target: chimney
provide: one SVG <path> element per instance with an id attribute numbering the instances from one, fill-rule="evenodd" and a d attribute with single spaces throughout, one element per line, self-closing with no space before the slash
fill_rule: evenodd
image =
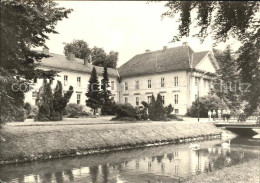
<path id="1" fill-rule="evenodd" d="M 45 47 L 43 47 L 42 53 L 43 53 L 48 55 L 49 53 L 49 48 Z"/>
<path id="2" fill-rule="evenodd" d="M 166 50 L 167 48 L 167 46 L 163 46 L 163 50 Z"/>
<path id="3" fill-rule="evenodd" d="M 188 46 L 188 42 L 183 42 L 182 46 L 183 45 L 184 46 Z"/>
<path id="4" fill-rule="evenodd" d="M 74 61 L 75 59 L 75 54 L 71 52 L 69 52 L 68 55 L 68 60 L 70 61 Z"/>
<path id="5" fill-rule="evenodd" d="M 151 51 L 148 49 L 144 51 L 146 52 L 144 53 L 149 53 Z"/>

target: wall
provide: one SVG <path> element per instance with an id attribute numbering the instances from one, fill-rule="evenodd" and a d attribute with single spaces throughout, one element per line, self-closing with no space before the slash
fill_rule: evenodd
<path id="1" fill-rule="evenodd" d="M 173 72 L 163 73 L 158 74 L 130 77 L 126 78 L 122 78 L 120 85 L 121 89 L 120 100 L 121 103 L 124 103 L 127 96 L 129 104 L 136 106 L 136 97 L 139 97 L 139 106 L 142 106 L 141 101 L 148 101 L 147 97 L 152 95 L 152 94 L 156 97 L 158 93 L 165 97 L 165 105 L 173 104 L 174 108 L 179 110 L 179 114 L 184 115 L 187 111 L 187 76 L 186 71 L 177 71 Z M 178 94 L 178 104 L 175 104 L 174 99 L 174 94 Z M 174 86 L 174 77 L 178 77 L 178 86 Z M 139 89 L 135 89 L 135 83 L 138 79 L 139 83 Z M 164 78 L 165 87 L 161 87 L 161 78 Z M 152 87 L 148 89 L 148 82 L 149 78 L 151 81 Z M 128 90 L 125 90 L 125 85 L 126 81 L 128 84 Z"/>

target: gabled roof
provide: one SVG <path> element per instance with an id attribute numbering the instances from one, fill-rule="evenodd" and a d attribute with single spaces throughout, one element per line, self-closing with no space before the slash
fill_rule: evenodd
<path id="1" fill-rule="evenodd" d="M 193 68 L 204 58 L 209 51 L 199 52 L 195 53 L 189 46 L 178 46 L 180 47 L 169 48 L 162 50 L 155 51 L 136 55 L 131 59 L 120 67 L 119 66 L 118 72 L 119 70 L 120 77 L 126 77 L 130 76 L 143 75 L 157 73 L 161 73 L 171 71 L 184 70 L 188 69 Z M 193 62 L 192 67 L 190 61 L 193 60 Z"/>
<path id="2" fill-rule="evenodd" d="M 76 59 L 72 61 L 66 59 L 65 55 L 51 53 L 48 54 L 52 57 L 47 58 L 43 58 L 40 63 L 40 66 L 47 67 L 49 67 L 53 69 L 62 70 L 69 70 L 79 72 L 88 73 L 90 74 L 93 68 L 94 67 L 95 67 L 98 75 L 102 75 L 103 71 L 103 67 L 95 66 L 91 65 L 93 64 L 84 65 L 84 61 L 82 59 L 74 58 Z M 118 77 L 117 71 L 114 69 L 108 68 L 108 75 L 114 77 Z"/>
<path id="3" fill-rule="evenodd" d="M 195 68 L 200 62 L 209 52 L 210 51 L 201 51 L 203 52 L 198 52 L 194 53 L 193 58 L 193 68 Z"/>

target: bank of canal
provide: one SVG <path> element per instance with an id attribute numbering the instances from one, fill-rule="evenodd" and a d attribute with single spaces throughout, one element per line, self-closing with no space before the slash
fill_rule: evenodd
<path id="1" fill-rule="evenodd" d="M 46 125 L 28 126 L 6 126 L 0 130 L 0 146 L 0 164 L 25 162 L 29 161 L 81 155 L 86 155 L 96 153 L 127 149 L 149 146 L 167 144 L 176 144 L 194 141 L 199 141 L 219 138 L 222 131 L 210 123 L 185 122 L 147 122 L 145 123 L 125 123 L 119 124 L 85 125 L 62 125 L 50 126 Z"/>
<path id="2" fill-rule="evenodd" d="M 57 159 L 16 164 L 1 165 L 0 177 L 4 182 L 25 183 L 45 182 L 62 183 L 68 182 L 83 183 L 148 183 L 159 183 L 200 182 L 198 183 L 207 182 L 213 183 L 226 182 L 230 183 L 235 182 L 259 182 L 259 168 L 258 164 L 259 160 L 259 139 L 248 139 L 236 138 L 231 140 L 230 147 L 223 146 L 223 140 L 216 140 L 197 142 L 200 146 L 200 150 L 193 150 L 189 149 L 189 144 L 169 145 L 148 147 L 129 150 L 125 150 L 85 156 L 70 157 Z"/>

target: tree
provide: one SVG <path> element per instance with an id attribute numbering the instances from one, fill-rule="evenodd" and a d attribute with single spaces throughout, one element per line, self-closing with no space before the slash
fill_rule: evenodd
<path id="1" fill-rule="evenodd" d="M 21 1 L 10 0 L 8 1 L 1 1 L 1 48 L 0 46 L 1 62 L 0 66 L 1 72 L 1 82 L 3 88 L 6 88 L 1 93 L 1 108 L 8 105 L 10 110 L 7 115 L 6 110 L 0 110 L 1 121 L 11 121 L 17 119 L 18 113 L 22 119 L 23 117 L 22 109 L 24 98 L 24 94 L 17 90 L 15 91 L 10 88 L 13 84 L 29 83 L 33 78 L 53 78 L 57 72 L 53 71 L 44 71 L 40 69 L 37 69 L 38 64 L 43 57 L 48 57 L 48 55 L 32 50 L 32 48 L 41 47 L 46 47 L 45 42 L 48 38 L 47 34 L 54 33 L 58 33 L 54 30 L 56 23 L 66 17 L 73 10 L 60 7 L 57 7 L 56 2 L 44 0 L 40 1 L 33 1 L 29 0 Z M 19 79 L 13 79 L 18 76 Z M 11 82 L 9 85 L 6 81 Z"/>
<path id="2" fill-rule="evenodd" d="M 258 83 L 260 83 L 259 74 L 259 67 L 252 68 L 253 66 L 257 66 L 260 58 L 259 50 L 260 40 L 260 15 L 259 17 L 260 9 L 260 2 L 256 1 L 168 1 L 165 6 L 169 8 L 162 16 L 174 17 L 176 14 L 180 15 L 179 35 L 173 37 L 173 41 L 178 41 L 182 37 L 186 36 L 186 37 L 190 36 L 190 27 L 194 21 L 199 29 L 199 33 L 194 35 L 198 37 L 203 41 L 210 33 L 217 42 L 225 42 L 230 38 L 234 38 L 243 44 L 238 51 L 238 57 L 236 61 L 238 64 L 239 74 L 242 81 L 252 86 L 249 92 L 243 92 L 244 98 L 248 103 L 246 111 L 246 115 L 249 116 L 253 113 L 260 101 L 260 91 Z M 191 15 L 192 10 L 196 16 L 194 20 L 192 20 Z"/>
<path id="3" fill-rule="evenodd" d="M 89 56 L 91 53 L 91 49 L 89 47 L 88 43 L 83 40 L 75 40 L 71 43 L 65 43 L 64 49 L 64 53 L 67 59 L 69 58 L 69 54 L 72 53 L 74 53 L 76 58 L 82 59 L 86 61 L 89 61 L 87 60 Z"/>
<path id="4" fill-rule="evenodd" d="M 62 120 L 62 113 L 65 108 L 66 108 L 67 104 L 69 101 L 73 93 L 73 88 L 74 87 L 70 86 L 68 91 L 63 96 L 62 91 L 63 93 L 62 84 L 60 81 L 57 81 L 57 83 L 54 94 L 53 105 L 53 109 L 54 111 L 53 116 L 53 120 Z"/>
<path id="5" fill-rule="evenodd" d="M 215 49 L 213 49 L 214 53 L 215 56 L 218 61 L 220 68 L 217 72 L 218 76 L 215 78 L 213 86 L 213 94 L 215 94 L 219 97 L 227 104 L 230 109 L 234 111 L 238 111 L 241 106 L 240 107 L 241 101 L 241 92 L 239 88 L 240 82 L 241 84 L 238 74 L 238 65 L 234 57 L 231 52 L 232 52 L 230 46 L 227 46 L 227 47 L 223 52 Z"/>
<path id="6" fill-rule="evenodd" d="M 213 110 L 217 111 L 219 109 L 224 109 L 227 107 L 225 103 L 218 97 L 214 95 L 209 95 L 211 96 L 200 97 L 198 100 L 198 98 L 193 102 L 191 107 L 189 109 L 187 115 L 193 117 L 197 117 L 198 115 L 198 106 L 200 107 L 199 114 L 200 117 L 208 117 L 208 112 L 209 110 Z"/>
<path id="7" fill-rule="evenodd" d="M 104 101 L 102 98 L 100 91 L 100 87 L 98 79 L 97 74 L 95 67 L 93 67 L 93 69 L 91 73 L 91 75 L 88 86 L 88 90 L 86 94 L 87 98 L 86 103 L 86 105 L 93 109 L 93 112 L 95 116 L 98 107 L 101 107 Z"/>
<path id="8" fill-rule="evenodd" d="M 109 68 L 116 68 L 118 59 L 118 52 L 116 52 L 112 51 L 108 54 L 107 55 L 103 48 L 94 47 L 92 50 L 92 64 L 96 66 L 99 66 L 104 67 L 105 65 Z"/>
<path id="9" fill-rule="evenodd" d="M 57 81 L 57 84 L 54 91 L 54 95 L 51 87 L 51 83 L 49 82 L 45 79 L 43 83 L 43 86 L 40 88 L 39 93 L 37 98 L 38 104 L 38 109 L 39 109 L 37 114 L 35 117 L 35 121 L 58 121 L 62 120 L 62 112 L 65 108 L 71 97 L 73 93 L 73 88 L 71 85 L 68 91 L 63 95 L 62 92 L 62 85 L 60 81 Z"/>
<path id="10" fill-rule="evenodd" d="M 114 104 L 114 102 L 110 99 L 111 95 L 111 91 L 107 89 L 109 88 L 107 87 L 110 87 L 109 83 L 109 79 L 106 65 L 104 68 L 103 75 L 103 79 L 101 81 L 101 95 L 104 101 L 104 102 L 101 109 L 101 113 L 107 115 L 113 115 L 114 113 L 112 109 Z"/>

